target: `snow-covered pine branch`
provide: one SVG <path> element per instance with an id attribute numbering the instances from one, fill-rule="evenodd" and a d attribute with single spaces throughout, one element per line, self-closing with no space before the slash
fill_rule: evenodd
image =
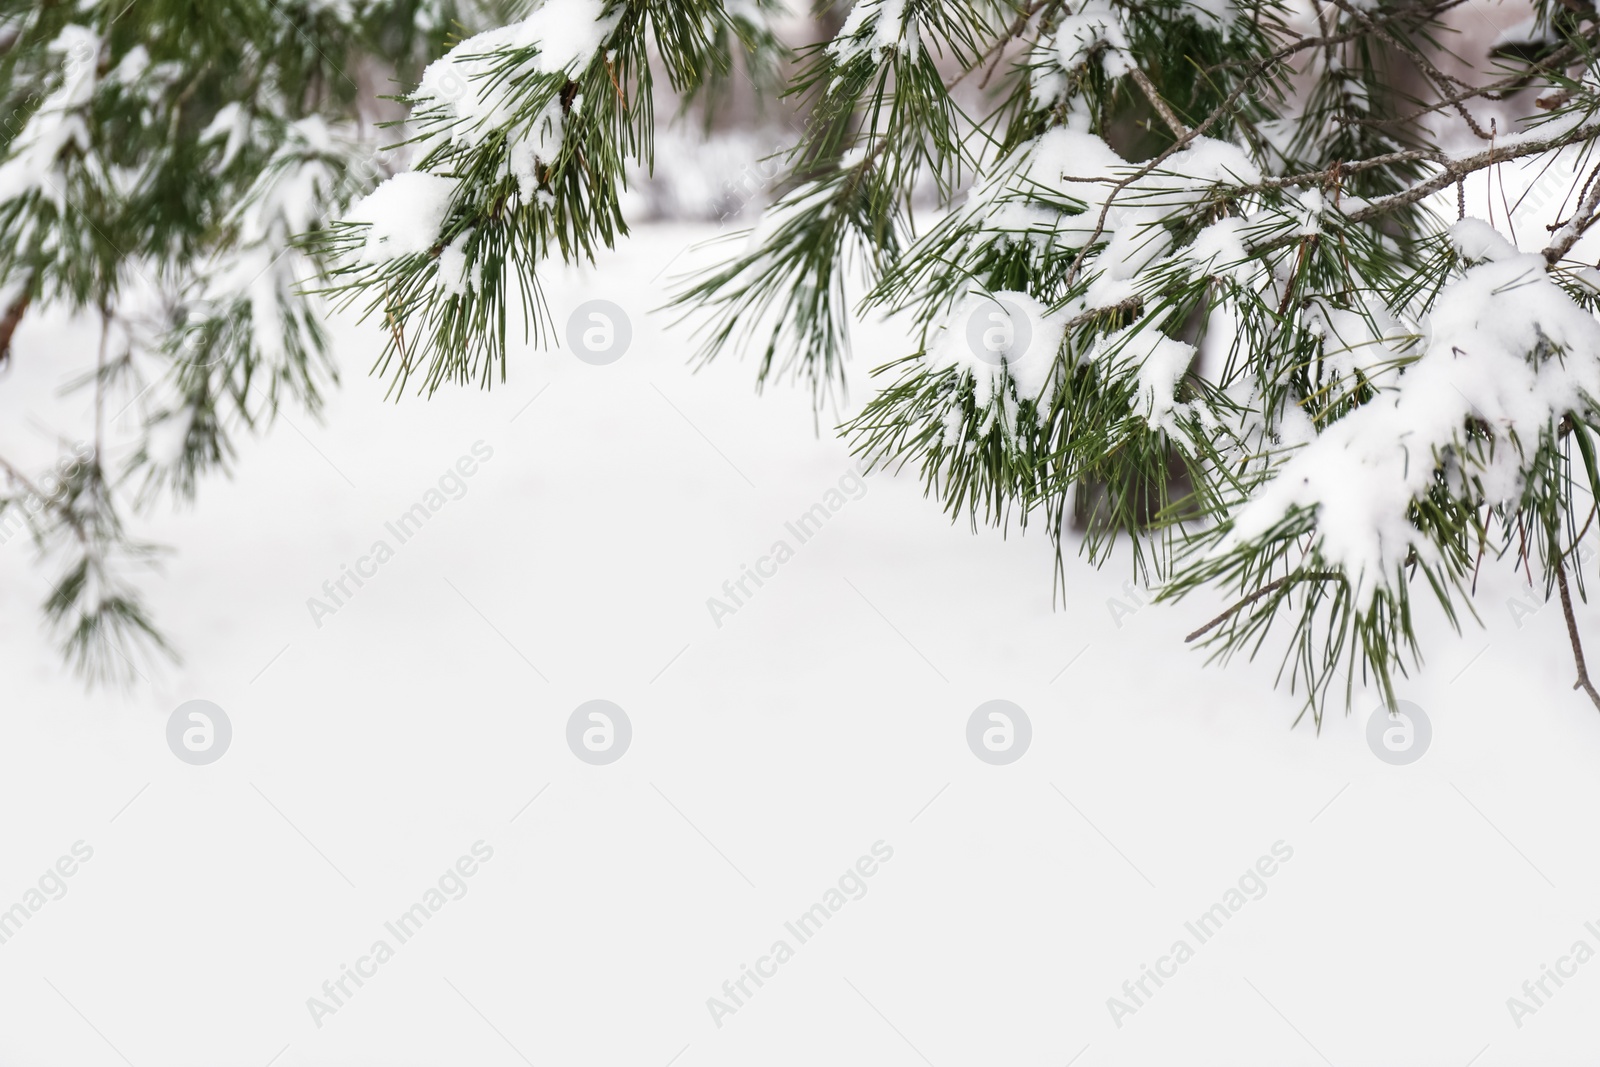
<path id="1" fill-rule="evenodd" d="M 779 47 L 766 20 L 778 7 L 772 0 L 619 3 L 614 0 L 546 0 L 520 21 L 466 39 L 430 65 L 410 96 L 415 167 L 390 179 L 335 226 L 322 250 L 339 261 L 328 288 L 337 298 L 380 315 L 392 339 L 382 370 L 401 389 L 413 382 L 426 393 L 447 382 L 488 384 L 504 374 L 508 327 L 520 315 L 525 335 L 545 341 L 550 328 L 537 269 L 554 256 L 566 261 L 587 259 L 628 232 L 620 201 L 631 163 L 652 167 L 656 117 L 653 56 L 664 68 L 671 91 L 686 97 L 707 92 L 731 75 L 735 49 L 755 53 L 744 61 L 760 70 Z"/>
<path id="2" fill-rule="evenodd" d="M 83 425 L 55 427 L 69 453 L 51 469 L 30 474 L 0 456 L 0 521 L 8 536 L 26 527 L 38 546 L 52 586 L 45 608 L 69 658 L 91 682 L 137 678 L 141 654 L 167 649 L 138 593 L 137 575 L 156 555 L 131 534 L 133 508 L 171 498 L 191 499 L 205 474 L 228 467 L 238 434 L 269 424 L 285 404 L 315 413 L 321 392 L 334 380 L 316 305 L 301 293 L 323 267 L 300 241 L 385 175 L 368 116 L 377 97 L 357 80 L 389 69 L 411 78 L 454 27 L 503 13 L 449 0 L 211 0 L 199 5 L 173 0 L 141 0 L 137 3 L 3 4 L 0 16 L 0 283 L 0 364 L 60 358 L 57 353 L 26 350 L 16 331 L 31 318 L 61 311 L 98 319 L 97 359 L 79 376 L 94 413 Z"/>
<path id="3" fill-rule="evenodd" d="M 909 315 L 921 341 L 848 430 L 863 455 L 879 464 L 913 463 L 950 510 L 995 522 L 1041 520 L 1058 539 L 1074 513 L 1088 526 L 1087 551 L 1104 559 L 1113 531 L 1133 534 L 1137 566 L 1151 568 L 1169 600 L 1218 586 L 1242 601 L 1205 635 L 1220 655 L 1255 650 L 1273 622 L 1286 619 L 1285 672 L 1318 714 L 1334 681 L 1370 677 L 1391 695 L 1394 674 L 1416 659 L 1413 590 L 1420 584 L 1451 618 L 1471 610 L 1471 578 L 1485 554 L 1539 567 L 1548 589 L 1558 586 L 1599 491 L 1590 436 L 1599 424 L 1594 274 L 1562 259 L 1595 218 L 1594 176 L 1567 200 L 1572 215 L 1550 241 L 1520 251 L 1485 221 L 1451 223 L 1455 187 L 1518 161 L 1566 170 L 1583 160 L 1596 135 L 1595 22 L 1530 13 L 1543 53 L 1513 63 L 1482 53 L 1477 70 L 1447 73 L 1435 39 L 1455 2 L 1376 8 L 1343 4 L 1120 4 L 1103 0 L 1032 4 L 1021 31 L 993 11 L 988 35 L 941 31 L 934 6 L 865 2 L 855 8 L 856 37 L 831 50 L 815 82 L 836 87 L 871 62 L 932 116 L 1008 33 L 1017 37 L 1010 87 L 949 146 L 946 126 L 893 135 L 900 94 L 854 100 L 853 134 L 838 141 L 833 172 L 801 174 L 748 253 L 686 292 L 683 304 L 716 309 L 713 344 L 733 346 L 770 331 L 761 373 L 777 364 L 826 381 L 847 343 L 837 262 L 858 244 L 871 283 L 864 308 Z M 973 178 L 925 233 L 913 237 L 906 174 L 970 165 Z M 1422 109 L 1390 82 L 1397 57 L 1421 73 Z M 911 58 L 941 51 L 952 58 L 942 81 L 908 75 Z"/>

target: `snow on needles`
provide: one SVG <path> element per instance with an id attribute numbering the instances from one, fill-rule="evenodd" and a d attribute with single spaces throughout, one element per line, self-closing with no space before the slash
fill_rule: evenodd
<path id="1" fill-rule="evenodd" d="M 9 158 L 0 169 L 0 203 L 21 197 L 36 190 L 44 191 L 64 210 L 64 195 L 59 182 L 51 179 L 62 151 L 70 144 L 88 154 L 91 136 L 79 110 L 89 103 L 97 88 L 96 61 L 102 41 L 94 31 L 80 25 L 67 25 L 48 49 L 63 58 L 62 83 L 44 99 L 8 149 Z"/>
<path id="2" fill-rule="evenodd" d="M 1069 77 L 1095 61 L 1107 78 L 1118 79 L 1132 72 L 1137 65 L 1134 60 L 1124 10 L 1110 0 L 1083 0 L 1069 5 L 1052 32 L 1041 38 L 1035 55 L 1038 61 L 1030 75 L 1032 98 L 1043 107 L 1067 98 Z M 1203 28 L 1229 35 L 1240 14 L 1232 0 L 1186 0 L 1170 6 L 1168 18 L 1188 18 Z"/>
<path id="3" fill-rule="evenodd" d="M 466 39 L 428 67 L 412 99 L 418 110 L 441 122 L 434 139 L 474 148 L 503 133 L 505 137 L 506 167 L 524 199 L 533 200 L 538 193 L 539 167 L 555 162 L 563 144 L 567 115 L 559 94 L 562 81 L 595 60 L 621 17 L 620 5 L 607 14 L 605 0 L 545 0 L 521 21 Z M 395 175 L 352 209 L 348 220 L 372 226 L 361 256 L 368 263 L 432 250 L 437 244 L 460 181 L 418 171 Z M 471 283 L 461 265 L 460 242 L 450 246 L 443 285 L 448 291 L 460 293 Z M 546 76 L 545 101 L 533 116 L 517 119 L 539 95 L 528 85 L 528 76 Z M 516 71 L 503 71 L 508 53 L 521 53 Z M 574 113 L 582 107 L 581 95 L 568 104 Z"/>
<path id="4" fill-rule="evenodd" d="M 1049 314 L 1040 302 L 1026 293 L 1009 291 L 969 293 L 955 309 L 946 326 L 930 339 L 927 359 L 932 370 L 954 370 L 973 379 L 976 404 L 982 409 L 998 398 L 1005 404 L 1005 380 L 1014 381 L 1019 399 L 1037 400 L 1056 379 L 1055 372 L 1066 328 L 1064 317 Z"/>
<path id="5" fill-rule="evenodd" d="M 1305 444 L 1240 512 L 1218 551 L 1227 552 L 1266 534 L 1299 509 L 1315 509 L 1318 547 L 1325 563 L 1343 568 L 1356 584 L 1357 602 L 1365 606 L 1414 549 L 1429 560 L 1427 539 L 1409 521 L 1410 506 L 1430 488 L 1439 469 L 1458 488 L 1475 484 L 1487 504 L 1514 503 L 1522 493 L 1525 452 L 1563 414 L 1592 407 L 1600 392 L 1600 322 L 1572 301 L 1548 275 L 1542 255 L 1518 253 L 1487 224 L 1470 218 L 1454 226 L 1451 239 L 1466 258 L 1479 261 L 1442 289 L 1433 307 L 1427 348 L 1391 387 Z M 1463 444 L 1463 427 L 1470 418 L 1494 433 L 1494 446 Z"/>
<path id="6" fill-rule="evenodd" d="M 1102 69 L 1108 78 L 1118 78 L 1132 71 L 1135 65 L 1131 56 L 1129 41 L 1121 12 L 1106 0 L 1086 0 L 1077 11 L 1063 16 L 1054 35 L 1055 60 L 1064 71 L 1073 71 L 1098 53 Z"/>
<path id="7" fill-rule="evenodd" d="M 520 108 L 519 78 L 494 76 L 506 52 L 535 50 L 521 65 L 523 72 L 538 75 L 572 74 L 589 64 L 600 51 L 621 17 L 621 7 L 606 15 L 603 0 L 546 0 L 525 19 L 501 28 L 481 33 L 462 42 L 428 67 L 412 100 L 420 107 L 437 106 L 448 116 L 450 137 L 457 142 L 476 145 L 510 122 Z"/>
<path id="8" fill-rule="evenodd" d="M 392 176 L 347 212 L 348 221 L 370 225 L 362 257 L 365 262 L 376 263 L 407 255 L 427 253 L 437 244 L 458 186 L 459 180 L 421 172 L 406 172 Z"/>
<path id="9" fill-rule="evenodd" d="M 1362 608 L 1393 581 L 1407 559 L 1437 562 L 1439 548 L 1414 521 L 1414 504 L 1443 480 L 1452 493 L 1491 506 L 1522 504 L 1533 453 L 1568 412 L 1593 411 L 1600 397 L 1600 321 L 1574 301 L 1548 271 L 1542 254 L 1522 254 L 1488 223 L 1469 219 L 1454 225 L 1450 237 L 1464 264 L 1442 287 L 1420 325 L 1375 300 L 1308 302 L 1304 326 L 1323 339 L 1319 375 L 1340 391 L 1368 381 L 1377 395 L 1341 417 L 1319 421 L 1294 403 L 1271 422 L 1270 448 L 1286 458 L 1240 507 L 1214 551 L 1225 555 L 1287 529 L 1308 529 L 1317 563 L 1349 575 Z M 1276 307 L 1284 281 L 1251 256 L 1252 243 L 1315 237 L 1342 208 L 1315 189 L 1290 192 L 1254 214 L 1210 215 L 1219 190 L 1257 186 L 1263 173 L 1241 146 L 1198 136 L 1146 175 L 1069 115 L 1069 124 L 1041 135 L 974 191 L 967 210 L 979 239 L 1019 248 L 1045 262 L 1093 242 L 1080 256 L 1079 293 L 1056 305 L 1058 321 L 1077 321 L 1107 309 L 1148 306 L 1174 278 L 1203 273 L 1261 293 Z M 1204 403 L 1178 400 L 1195 348 L 1143 322 L 1101 338 L 1086 355 L 1100 373 L 1129 387 L 1133 417 L 1177 440 L 1224 417 Z M 934 365 L 966 367 L 979 384 L 979 401 L 1004 394 L 998 369 L 959 334 L 965 304 L 929 356 Z M 1039 395 L 1051 382 L 1040 368 L 1004 362 L 1020 397 Z M 1098 40 L 1102 59 L 1110 48 L 1088 4 L 1079 9 L 1081 41 Z M 1192 211 L 1205 222 L 1182 248 L 1172 220 Z"/>
<path id="10" fill-rule="evenodd" d="M 973 195 L 972 211 L 986 229 L 1006 241 L 1033 244 L 1042 250 L 1055 243 L 1079 246 L 1093 239 L 1105 241 L 1104 248 L 1085 258 L 1086 292 L 1053 317 L 1036 312 L 1053 332 L 1058 346 L 1066 320 L 1137 297 L 1150 265 L 1174 252 L 1166 219 L 1175 211 L 1200 202 L 1214 185 L 1258 182 L 1262 175 L 1243 148 L 1200 136 L 1139 181 L 1105 212 L 1103 229 L 1098 225 L 1113 183 L 1135 171 L 1098 135 L 1062 126 L 1043 134 L 1023 151 L 1014 170 L 999 175 Z M 1133 378 L 1138 393 L 1137 414 L 1153 429 L 1178 433 L 1182 417 L 1196 413 L 1176 400 L 1176 392 L 1196 351 L 1192 345 L 1171 339 L 1147 324 L 1102 338 L 1093 353 L 1109 376 Z M 1242 220 L 1224 219 L 1207 229 L 1182 255 L 1240 265 L 1246 259 L 1241 236 Z M 996 361 L 966 359 L 971 344 L 961 337 L 947 337 L 930 352 L 935 366 L 968 365 L 980 383 L 997 369 Z M 1050 380 L 1039 367 L 1005 366 L 1017 382 L 1019 395 L 1036 396 Z M 1016 297 L 1017 293 L 971 298 L 956 310 L 950 334 L 960 334 L 960 324 L 985 313 L 980 301 Z M 992 383 L 978 400 L 994 391 Z"/>
<path id="11" fill-rule="evenodd" d="M 880 61 L 885 54 L 894 52 L 904 46 L 908 59 L 916 61 L 920 50 L 920 35 L 916 20 L 908 18 L 907 0 L 860 0 L 852 8 L 839 32 L 828 46 L 828 53 L 838 67 L 847 65 L 859 56 L 870 54 L 874 61 Z M 870 23 L 871 33 L 866 31 Z"/>
<path id="12" fill-rule="evenodd" d="M 1196 346 L 1170 338 L 1153 328 L 1134 325 L 1104 336 L 1097 345 L 1096 354 L 1114 363 L 1133 367 L 1138 389 L 1135 412 L 1152 429 L 1165 430 L 1170 436 L 1184 433 L 1177 417 L 1194 414 L 1190 406 L 1176 401 L 1177 391 L 1195 356 Z"/>
<path id="13" fill-rule="evenodd" d="M 528 61 L 530 70 L 541 74 L 572 73 L 592 60 L 617 24 L 622 14 L 621 5 L 607 15 L 605 0 L 545 0 L 525 18 L 510 25 L 476 35 L 462 42 L 429 68 L 433 70 L 449 63 L 462 63 L 503 50 L 536 49 L 536 54 Z"/>
<path id="14" fill-rule="evenodd" d="M 1062 241 L 1081 243 L 1094 235 L 1113 182 L 1127 177 L 1136 169 L 1114 152 L 1101 137 L 1077 129 L 1058 127 L 1040 136 L 1020 154 L 1018 168 L 974 196 L 974 205 L 990 231 L 1007 232 L 1042 246 Z M 1262 174 L 1243 149 L 1228 142 L 1198 137 L 1124 192 L 1113 205 L 1098 236 L 1109 241 L 1104 250 L 1089 257 L 1086 266 L 1100 276 L 1086 296 L 1083 309 L 1110 305 L 1133 295 L 1132 281 L 1148 265 L 1171 251 L 1171 240 L 1164 222 L 1176 210 L 1201 203 L 1213 186 L 1260 182 Z M 1085 205 L 1079 214 L 1063 214 L 1069 201 Z"/>

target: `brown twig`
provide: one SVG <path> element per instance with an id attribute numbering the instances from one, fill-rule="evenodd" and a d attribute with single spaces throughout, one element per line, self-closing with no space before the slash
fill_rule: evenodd
<path id="1" fill-rule="evenodd" d="M 1370 27 L 1374 33 L 1390 42 L 1393 46 L 1410 57 L 1428 80 L 1447 98 L 1453 90 L 1458 92 L 1470 89 L 1465 83 L 1440 70 L 1420 49 L 1400 35 L 1387 28 L 1376 26 L 1367 15 L 1347 0 L 1332 0 L 1336 5 L 1358 23 Z M 1484 130 L 1461 100 L 1451 100 L 1450 104 L 1474 134 L 1483 140 L 1493 141 L 1493 133 Z"/>
<path id="2" fill-rule="evenodd" d="M 1524 87 L 1534 74 L 1553 72 L 1581 53 L 1576 43 L 1569 43 L 1512 74 L 1480 86 L 1465 87 L 1454 93 L 1448 94 L 1431 104 L 1419 108 L 1407 114 L 1383 118 L 1346 118 L 1347 123 L 1365 126 L 1407 126 L 1432 113 L 1481 97 L 1500 99 L 1496 94 Z M 1552 98 L 1549 104 L 1534 101 L 1541 109 L 1549 110 L 1564 105 L 1572 94 L 1567 93 L 1559 99 Z M 1593 28 L 1584 32 L 1585 43 L 1591 43 L 1595 32 Z"/>
<path id="3" fill-rule="evenodd" d="M 1566 223 L 1557 230 L 1551 244 L 1542 251 L 1548 265 L 1553 267 L 1563 258 L 1595 222 L 1600 209 L 1600 182 L 1595 181 L 1596 175 L 1600 173 L 1600 168 L 1596 168 L 1587 181 L 1578 206 Z"/>
<path id="4" fill-rule="evenodd" d="M 30 283 L 9 307 L 0 321 L 0 365 L 6 363 L 10 356 L 13 337 L 31 303 L 32 296 Z"/>
<path id="5" fill-rule="evenodd" d="M 1600 709 L 1600 693 L 1589 679 L 1585 658 L 1579 634 L 1564 564 L 1558 557 L 1555 562 L 1557 581 L 1565 619 L 1571 643 L 1578 676 L 1572 689 L 1581 689 L 1587 694 L 1598 709 Z"/>
<path id="6" fill-rule="evenodd" d="M 1188 128 L 1178 117 L 1167 102 L 1159 94 L 1156 88 L 1142 69 L 1135 67 L 1131 72 L 1131 76 L 1149 100 L 1164 122 L 1175 136 L 1182 138 L 1187 136 L 1189 132 Z"/>

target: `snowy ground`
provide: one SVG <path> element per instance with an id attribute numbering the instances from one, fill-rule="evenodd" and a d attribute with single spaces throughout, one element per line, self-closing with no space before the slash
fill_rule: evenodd
<path id="1" fill-rule="evenodd" d="M 1503 574 L 1486 575 L 1478 601 L 1485 625 L 1457 640 L 1433 625 L 1430 668 L 1401 690 L 1432 721 L 1432 746 L 1410 766 L 1383 763 L 1365 741 L 1372 693 L 1316 735 L 1265 663 L 1210 669 L 1181 643 L 1208 605 L 1138 608 L 1121 571 L 1068 562 L 1068 604 L 1052 609 L 1048 541 L 951 526 L 910 477 L 876 476 L 852 497 L 846 448 L 813 432 L 807 396 L 782 389 L 754 398 L 751 367 L 730 360 L 695 376 L 658 306 L 685 247 L 710 231 L 652 228 L 601 269 L 551 279 L 557 312 L 606 298 L 631 313 L 633 346 L 617 364 L 591 367 L 565 351 L 519 358 L 506 388 L 388 404 L 365 372 L 380 343 L 373 330 L 343 327 L 339 349 L 348 380 L 322 427 L 294 414 L 191 514 L 153 516 L 146 534 L 177 549 L 151 599 L 186 658 L 123 696 L 84 695 L 37 629 L 43 586 L 20 539 L 0 548 L 0 672 L 8 698 L 0 770 L 0 910 L 22 901 L 60 857 L 93 852 L 0 949 L 0 1064 L 148 1067 L 388 1064 L 880 1065 L 1443 1064 L 1590 1063 L 1600 970 L 1571 958 L 1576 941 L 1600 950 L 1600 854 L 1586 846 L 1600 798 L 1600 715 L 1575 693 L 1560 611 Z M 50 350 L 85 338 L 48 322 L 23 335 L 0 415 L 8 438 L 38 439 L 27 405 L 55 380 Z M 198 697 L 226 709 L 234 739 L 220 762 L 190 767 L 168 750 L 167 721 L 178 704 Z M 580 762 L 565 740 L 573 709 L 596 697 L 616 702 L 632 721 L 632 747 L 609 766 Z M 1025 708 L 1034 736 L 1020 761 L 991 767 L 968 750 L 967 719 L 991 698 Z M 782 538 L 796 551 L 719 629 L 705 603 Z M 381 539 L 396 553 L 319 628 L 306 604 Z M 480 442 L 472 475 L 403 546 L 386 530 Z M 438 910 L 403 944 L 387 928 L 444 877 Z M 904 350 L 905 339 L 883 326 L 858 336 L 858 370 Z M 1506 1003 L 1548 967 L 1568 973 L 1517 1020 Z M 369 974 L 316 1019 L 308 1000 L 358 965 Z M 842 499 L 818 535 L 799 545 L 784 523 Z M 786 927 L 818 902 L 838 908 L 804 943 Z M 1187 927 L 1220 902 L 1229 918 L 1203 942 Z M 1581 616 L 1600 656 L 1600 610 Z M 381 939 L 394 956 L 365 962 Z"/>

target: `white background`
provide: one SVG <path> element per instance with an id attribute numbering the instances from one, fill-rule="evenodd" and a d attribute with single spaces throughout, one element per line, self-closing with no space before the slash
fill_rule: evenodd
<path id="1" fill-rule="evenodd" d="M 1272 686 L 1276 658 L 1213 668 L 1181 641 L 1216 605 L 1151 606 L 1117 619 L 1127 558 L 1098 571 L 1069 556 L 1063 605 L 1053 606 L 1048 538 L 952 525 L 911 474 L 878 475 L 735 616 L 715 627 L 705 604 L 850 469 L 847 447 L 814 427 L 804 391 L 752 392 L 753 365 L 730 358 L 694 375 L 685 333 L 654 313 L 706 230 L 659 228 L 592 270 L 551 274 L 548 296 L 559 317 L 587 298 L 621 303 L 635 323 L 632 349 L 612 367 L 585 366 L 566 351 L 515 354 L 506 385 L 391 403 L 367 371 L 383 343 L 378 331 L 346 322 L 336 332 L 345 381 L 321 426 L 296 412 L 242 456 L 234 480 L 211 480 L 192 514 L 156 510 L 138 532 L 175 549 L 150 599 L 185 658 L 120 694 L 88 693 L 64 671 L 38 620 L 46 586 L 21 538 L 0 548 L 0 668 L 6 718 L 0 757 L 0 909 L 16 902 L 80 838 L 95 855 L 0 953 L 0 1064 L 150 1067 L 387 1064 L 811 1065 L 1501 1064 L 1590 1062 L 1600 963 L 1590 963 L 1518 1029 L 1505 1003 L 1600 920 L 1600 714 L 1569 687 L 1574 676 L 1558 604 L 1514 620 L 1507 598 L 1542 598 L 1488 563 L 1463 637 L 1427 622 L 1428 669 L 1400 687 L 1433 721 L 1433 747 L 1413 766 L 1387 766 L 1365 744 L 1371 689 L 1315 729 L 1294 695 Z M 90 333 L 46 320 L 25 329 L 0 402 L 7 439 L 49 449 L 44 430 L 85 398 L 48 399 Z M 344 609 L 317 629 L 305 605 L 480 439 L 495 457 Z M 495 858 L 320 1029 L 306 1004 L 479 839 Z M 706 1005 L 880 839 L 894 858 L 736 1014 L 715 1026 Z M 1281 839 L 1294 858 L 1136 1014 L 1115 1025 L 1107 1003 Z M 613 766 L 586 766 L 565 745 L 567 716 L 594 697 L 617 701 L 633 720 L 633 747 Z M 180 763 L 164 741 L 172 709 L 196 697 L 219 703 L 235 727 L 231 751 L 209 768 Z M 1031 750 L 1007 768 L 984 765 L 965 746 L 967 716 L 994 697 L 1018 702 L 1034 723 Z M 905 331 L 878 325 L 857 333 L 853 404 L 871 394 L 865 370 L 909 350 Z M 1600 611 L 1581 612 L 1600 658 Z"/>

